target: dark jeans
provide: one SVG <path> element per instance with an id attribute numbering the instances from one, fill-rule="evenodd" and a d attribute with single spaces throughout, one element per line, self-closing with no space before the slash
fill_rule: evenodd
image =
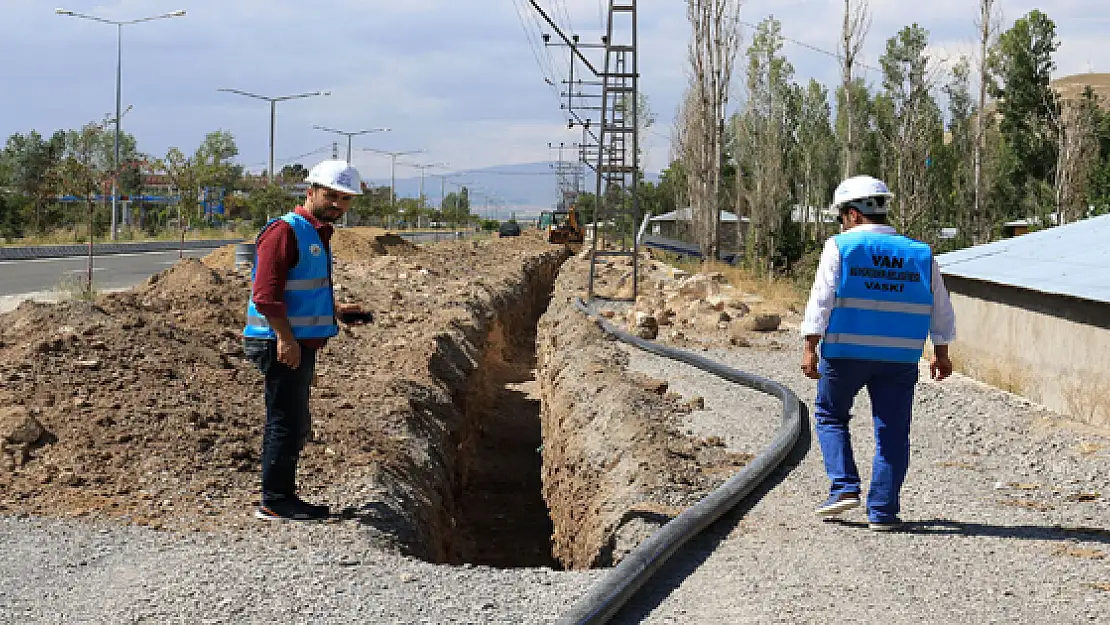
<path id="1" fill-rule="evenodd" d="M 867 501 L 869 520 L 873 522 L 890 522 L 897 518 L 900 508 L 900 491 L 908 470 L 910 458 L 910 430 L 914 392 L 919 371 L 917 363 L 889 363 L 849 359 L 822 359 L 819 364 L 820 377 L 816 405 L 816 430 L 827 474 L 831 482 L 830 494 L 860 493 L 861 481 L 854 458 L 849 431 L 850 411 L 857 393 L 866 386 L 871 400 L 876 446 Z"/>
<path id="2" fill-rule="evenodd" d="M 296 471 L 300 453 L 310 433 L 309 395 L 315 364 L 316 350 L 301 345 L 300 367 L 293 369 L 277 360 L 276 341 L 253 339 L 245 339 L 244 352 L 265 376 L 264 391 L 266 418 L 262 447 L 261 465 L 262 505 L 296 496 Z"/>

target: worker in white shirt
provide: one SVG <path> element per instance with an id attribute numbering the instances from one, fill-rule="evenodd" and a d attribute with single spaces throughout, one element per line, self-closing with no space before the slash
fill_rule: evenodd
<path id="1" fill-rule="evenodd" d="M 918 366 L 928 336 L 934 347 L 930 367 L 933 380 L 945 380 L 953 371 L 947 347 L 955 338 L 955 314 L 930 246 L 900 235 L 887 223 L 887 203 L 893 195 L 882 181 L 864 175 L 843 180 L 834 193 L 833 208 L 838 210 L 843 232 L 826 240 L 801 329 L 805 342 L 801 368 L 806 376 L 819 380 L 815 411 L 816 431 L 831 485 L 829 499 L 817 509 L 818 516 L 832 517 L 860 505 L 861 482 L 853 455 L 849 430 L 850 410 L 857 393 L 866 386 L 871 399 L 876 446 L 866 510 L 872 530 L 893 530 L 901 527 L 899 494 L 909 466 L 911 413 Z"/>

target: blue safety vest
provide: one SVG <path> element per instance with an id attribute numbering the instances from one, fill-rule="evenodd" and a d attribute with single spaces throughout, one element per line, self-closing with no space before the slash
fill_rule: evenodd
<path id="1" fill-rule="evenodd" d="M 929 331 L 933 305 L 932 280 L 932 252 L 928 245 L 903 236 L 863 231 L 849 231 L 834 237 L 841 259 L 841 270 L 836 292 L 836 300 L 822 343 L 822 356 L 826 358 L 851 358 L 875 361 L 916 362 L 920 359 Z"/>
<path id="2" fill-rule="evenodd" d="M 306 218 L 292 212 L 279 217 L 293 228 L 298 248 L 298 262 L 288 273 L 283 299 L 287 309 L 287 316 L 295 337 L 299 339 L 315 339 L 332 337 L 338 334 L 331 279 L 331 258 L 316 230 Z M 252 298 L 248 304 L 246 325 L 243 336 L 250 338 L 275 339 L 276 335 L 266 319 L 257 309 Z M 259 237 L 273 224 L 275 220 L 266 225 Z M 252 270 L 252 285 L 256 272 Z"/>

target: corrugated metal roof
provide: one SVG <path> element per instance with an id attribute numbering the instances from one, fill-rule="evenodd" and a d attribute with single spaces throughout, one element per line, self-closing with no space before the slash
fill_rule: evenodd
<path id="1" fill-rule="evenodd" d="M 943 274 L 980 280 L 1042 292 L 1110 303 L 1110 214 L 1042 230 L 1017 237 L 938 255 L 937 260 Z"/>

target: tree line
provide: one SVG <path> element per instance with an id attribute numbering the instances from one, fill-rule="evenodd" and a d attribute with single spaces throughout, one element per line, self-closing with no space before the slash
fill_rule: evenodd
<path id="1" fill-rule="evenodd" d="M 208 133 L 193 151 L 172 147 L 161 158 L 140 152 L 134 135 L 124 132 L 120 135 L 118 176 L 115 164 L 114 120 L 107 120 L 87 123 L 79 129 L 55 131 L 47 136 L 34 130 L 10 135 L 0 152 L 0 236 L 9 241 L 53 234 L 76 241 L 106 236 L 110 228 L 112 182 L 116 182 L 118 197 L 127 200 L 127 210 L 121 211 L 120 224 L 129 237 L 141 232 L 150 235 L 170 230 L 209 226 L 230 221 L 258 227 L 295 206 L 298 196 L 291 186 L 304 181 L 309 171 L 300 162 L 284 166 L 270 182 L 265 176 L 248 174 L 234 159 L 239 153 L 233 134 L 222 129 Z M 428 206 L 425 198 L 396 198 L 389 187 L 368 186 L 352 205 L 351 224 L 393 225 L 440 222 L 466 226 L 478 220 L 471 212 L 470 195 L 466 187 L 446 195 L 439 206 Z M 206 196 L 218 191 L 223 205 L 222 216 L 206 210 Z"/>
<path id="2" fill-rule="evenodd" d="M 1062 85 L 1051 82 L 1059 43 L 1053 20 L 1042 11 L 1032 10 L 1003 30 L 997 12 L 997 0 L 979 0 L 977 57 L 939 58 L 930 48 L 930 31 L 914 22 L 888 37 L 877 67 L 864 66 L 859 54 L 872 23 L 866 0 L 844 0 L 844 19 L 838 52 L 841 82 L 830 86 L 813 79 L 800 84 L 786 54 L 780 21 L 770 17 L 757 24 L 742 55 L 738 0 L 687 0 L 692 37 L 689 50 L 690 83 L 672 133 L 673 160 L 658 182 L 640 184 L 640 204 L 650 215 L 689 206 L 692 210 L 691 237 L 709 258 L 720 256 L 719 213 L 727 210 L 749 220 L 743 244 L 748 264 L 767 270 L 789 271 L 804 257 L 813 262 L 822 241 L 840 228 L 827 210 L 835 185 L 848 176 L 866 174 L 885 180 L 895 195 L 889 212 L 893 226 L 943 252 L 1001 238 L 1004 223 L 1025 218 L 1036 229 L 1110 212 L 1110 111 L 1104 98 L 1080 75 Z M 725 114 L 734 81 L 742 81 L 742 100 L 731 114 Z M 597 199 L 587 195 L 579 201 L 591 208 Z"/>

